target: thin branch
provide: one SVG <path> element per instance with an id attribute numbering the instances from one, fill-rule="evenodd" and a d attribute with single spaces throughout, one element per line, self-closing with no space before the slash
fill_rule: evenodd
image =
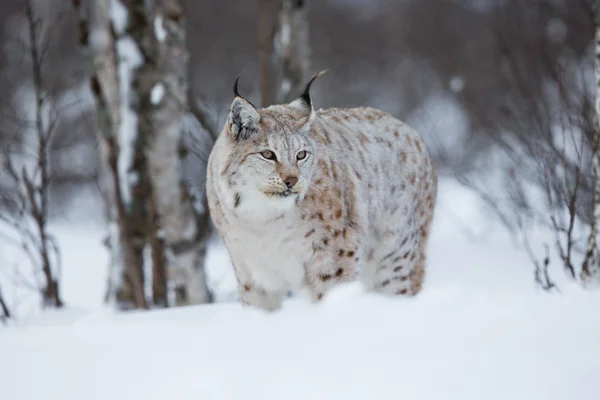
<path id="1" fill-rule="evenodd" d="M 193 94 L 191 89 L 188 89 L 188 95 L 187 93 L 188 101 L 188 107 L 189 111 L 196 119 L 200 124 L 205 131 L 208 132 L 210 138 L 212 139 L 213 143 L 217 140 L 219 133 L 217 129 L 213 125 L 210 121 L 210 117 L 208 112 L 205 107 L 202 106 L 198 100 Z"/>
<path id="2" fill-rule="evenodd" d="M 0 287 L 0 310 L 2 311 L 2 315 L 0 315 L 0 319 L 5 320 L 11 318 L 11 314 L 7 305 L 3 297 L 2 290 Z"/>

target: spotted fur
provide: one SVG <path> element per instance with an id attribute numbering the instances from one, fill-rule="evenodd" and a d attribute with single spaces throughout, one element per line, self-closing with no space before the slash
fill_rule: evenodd
<path id="1" fill-rule="evenodd" d="M 391 295 L 415 295 L 421 290 L 425 272 L 426 248 L 436 201 L 437 174 L 424 142 L 413 129 L 388 114 L 372 108 L 314 110 L 309 96 L 304 95 L 293 103 L 257 109 L 238 95 L 233 102 L 227 122 L 210 155 L 207 179 L 207 193 L 211 215 L 232 259 L 242 302 L 266 309 L 277 309 L 288 291 L 307 292 L 318 302 L 338 282 L 360 280 L 371 290 Z M 277 160 L 268 160 L 260 153 L 266 150 L 272 151 Z M 284 182 L 290 176 L 298 179 L 291 189 Z M 308 152 L 306 158 L 299 160 L 297 155 L 302 151 Z"/>

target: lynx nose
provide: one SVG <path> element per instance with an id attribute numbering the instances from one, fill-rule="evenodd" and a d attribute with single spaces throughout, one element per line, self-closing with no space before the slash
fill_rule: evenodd
<path id="1" fill-rule="evenodd" d="M 291 188 L 297 183 L 298 179 L 298 178 L 293 176 L 289 176 L 282 179 L 288 188 Z"/>

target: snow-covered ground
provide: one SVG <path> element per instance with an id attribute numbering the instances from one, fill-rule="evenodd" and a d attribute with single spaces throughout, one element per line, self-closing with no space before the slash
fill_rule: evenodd
<path id="1" fill-rule="evenodd" d="M 243 307 L 232 301 L 235 283 L 224 248 L 214 245 L 209 252 L 208 265 L 211 286 L 218 291 L 219 304 L 157 311 L 116 314 L 102 306 L 108 263 L 97 227 L 56 226 L 64 257 L 63 285 L 64 299 L 69 305 L 64 311 L 37 314 L 23 305 L 20 319 L 10 328 L 0 328 L 0 399 L 90 399 L 458 399 L 597 400 L 600 392 L 596 377 L 600 376 L 600 292 L 584 292 L 566 282 L 560 269 L 552 270 L 562 293 L 550 295 L 535 289 L 530 259 L 495 222 L 483 215 L 474 196 L 452 183 L 443 181 L 429 253 L 427 283 L 422 293 L 415 299 L 390 299 L 363 293 L 359 285 L 342 286 L 317 307 L 298 300 L 290 300 L 281 311 L 271 314 Z M 532 246 L 543 254 L 543 244 L 549 240 L 542 231 L 532 237 Z M 11 261 L 10 253 L 0 250 L 3 259 Z"/>
<path id="2" fill-rule="evenodd" d="M 433 289 L 425 292 L 418 300 L 385 300 L 361 295 L 355 286 L 337 292 L 320 308 L 292 302 L 278 314 L 268 315 L 229 304 L 161 311 L 124 316 L 98 315 L 72 315 L 68 322 L 63 318 L 59 325 L 43 325 L 5 330 L 0 335 L 0 385 L 4 399 L 50 399 L 54 400 L 131 399 L 429 399 L 485 400 L 502 399 L 545 400 L 558 399 L 597 400 L 600 365 L 600 318 L 597 313 L 600 296 L 581 295 L 548 298 L 514 294 L 490 295 L 484 291 L 459 292 Z"/>

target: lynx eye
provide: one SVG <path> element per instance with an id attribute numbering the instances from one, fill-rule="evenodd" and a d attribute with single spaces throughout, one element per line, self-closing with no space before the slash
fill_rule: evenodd
<path id="1" fill-rule="evenodd" d="M 276 157 L 274 152 L 270 150 L 265 150 L 260 153 L 262 157 L 268 160 L 276 160 Z"/>
<path id="2" fill-rule="evenodd" d="M 307 152 L 305 151 L 299 151 L 296 156 L 297 160 L 302 160 L 306 158 L 307 154 Z"/>

